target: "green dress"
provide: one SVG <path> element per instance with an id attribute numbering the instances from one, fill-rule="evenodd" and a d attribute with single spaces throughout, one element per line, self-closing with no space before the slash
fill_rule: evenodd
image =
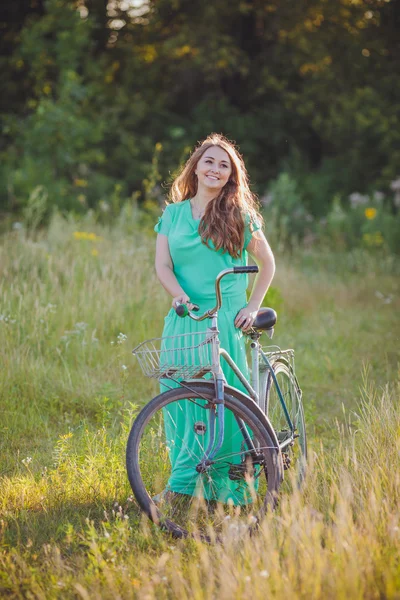
<path id="1" fill-rule="evenodd" d="M 175 275 L 179 283 L 192 302 L 200 305 L 200 313 L 215 306 L 215 279 L 219 272 L 225 269 L 248 264 L 246 248 L 254 231 L 260 228 L 258 223 L 246 223 L 244 246 L 241 257 L 235 258 L 222 250 L 216 251 L 202 243 L 198 232 L 199 220 L 194 220 L 189 199 L 181 202 L 168 205 L 155 228 L 155 232 L 167 236 Z M 164 424 L 169 447 L 172 470 L 167 489 L 184 494 L 195 495 L 198 484 L 198 476 L 194 469 L 195 465 L 189 449 L 197 446 L 196 433 L 192 430 L 185 431 L 185 425 L 197 419 L 196 410 L 200 419 L 204 410 L 185 402 L 185 415 L 181 409 L 171 416 L 171 409 L 164 413 Z M 242 372 L 247 376 L 248 371 L 243 334 L 234 324 L 234 320 L 239 310 L 247 304 L 246 293 L 249 277 L 245 274 L 227 276 L 221 281 L 222 297 L 222 306 L 218 316 L 221 346 L 229 353 Z M 240 504 L 245 490 L 238 490 L 238 483 L 230 480 L 227 471 L 218 473 L 218 481 L 213 481 L 212 486 L 203 485 L 202 492 L 207 500 L 231 501 L 235 504 Z M 196 322 L 189 318 L 179 318 L 172 307 L 166 317 L 162 336 L 174 336 L 179 334 L 205 331 L 209 325 L 209 321 Z M 226 447 L 234 437 L 235 429 L 239 428 L 230 413 L 225 420 L 226 441 L 220 451 L 219 455 L 241 450 Z M 226 363 L 222 360 L 222 367 L 228 384 L 245 391 L 237 376 L 232 372 Z M 185 439 L 185 449 L 173 439 L 176 429 L 182 432 L 180 439 Z M 168 382 L 168 387 L 161 385 L 161 392 L 174 386 L 174 382 Z"/>

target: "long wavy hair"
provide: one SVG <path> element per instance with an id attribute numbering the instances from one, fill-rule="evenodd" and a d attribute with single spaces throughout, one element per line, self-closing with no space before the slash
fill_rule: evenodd
<path id="1" fill-rule="evenodd" d="M 198 183 L 195 170 L 201 157 L 210 147 L 217 146 L 226 151 L 230 159 L 232 171 L 229 179 L 218 195 L 208 205 L 199 225 L 199 233 L 204 244 L 210 247 L 211 240 L 216 250 L 222 250 L 229 253 L 234 258 L 240 257 L 243 251 L 246 220 L 251 228 L 253 223 L 257 221 L 262 225 L 262 218 L 258 210 L 258 203 L 255 195 L 251 192 L 247 173 L 243 159 L 233 143 L 222 135 L 213 133 L 197 146 L 179 174 L 172 183 L 169 195 L 169 200 L 175 203 L 190 199 L 196 195 Z"/>

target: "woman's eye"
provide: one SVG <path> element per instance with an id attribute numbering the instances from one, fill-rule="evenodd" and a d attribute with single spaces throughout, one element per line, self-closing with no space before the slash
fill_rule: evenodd
<path id="1" fill-rule="evenodd" d="M 213 162 L 209 159 L 208 159 L 204 162 L 209 163 Z"/>

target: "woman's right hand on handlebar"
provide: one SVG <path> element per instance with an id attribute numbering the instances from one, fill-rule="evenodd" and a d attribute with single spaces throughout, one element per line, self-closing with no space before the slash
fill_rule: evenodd
<path id="1" fill-rule="evenodd" d="M 172 306 L 175 310 L 179 304 L 186 304 L 189 310 L 193 310 L 193 305 L 190 301 L 190 298 L 184 293 L 181 294 L 173 298 L 172 302 Z"/>

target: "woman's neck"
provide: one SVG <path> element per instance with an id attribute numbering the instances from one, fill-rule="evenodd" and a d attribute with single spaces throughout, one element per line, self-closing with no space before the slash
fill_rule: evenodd
<path id="1" fill-rule="evenodd" d="M 205 209 L 209 202 L 214 199 L 216 195 L 214 190 L 197 190 L 196 194 L 191 199 L 193 204 L 199 209 Z"/>

